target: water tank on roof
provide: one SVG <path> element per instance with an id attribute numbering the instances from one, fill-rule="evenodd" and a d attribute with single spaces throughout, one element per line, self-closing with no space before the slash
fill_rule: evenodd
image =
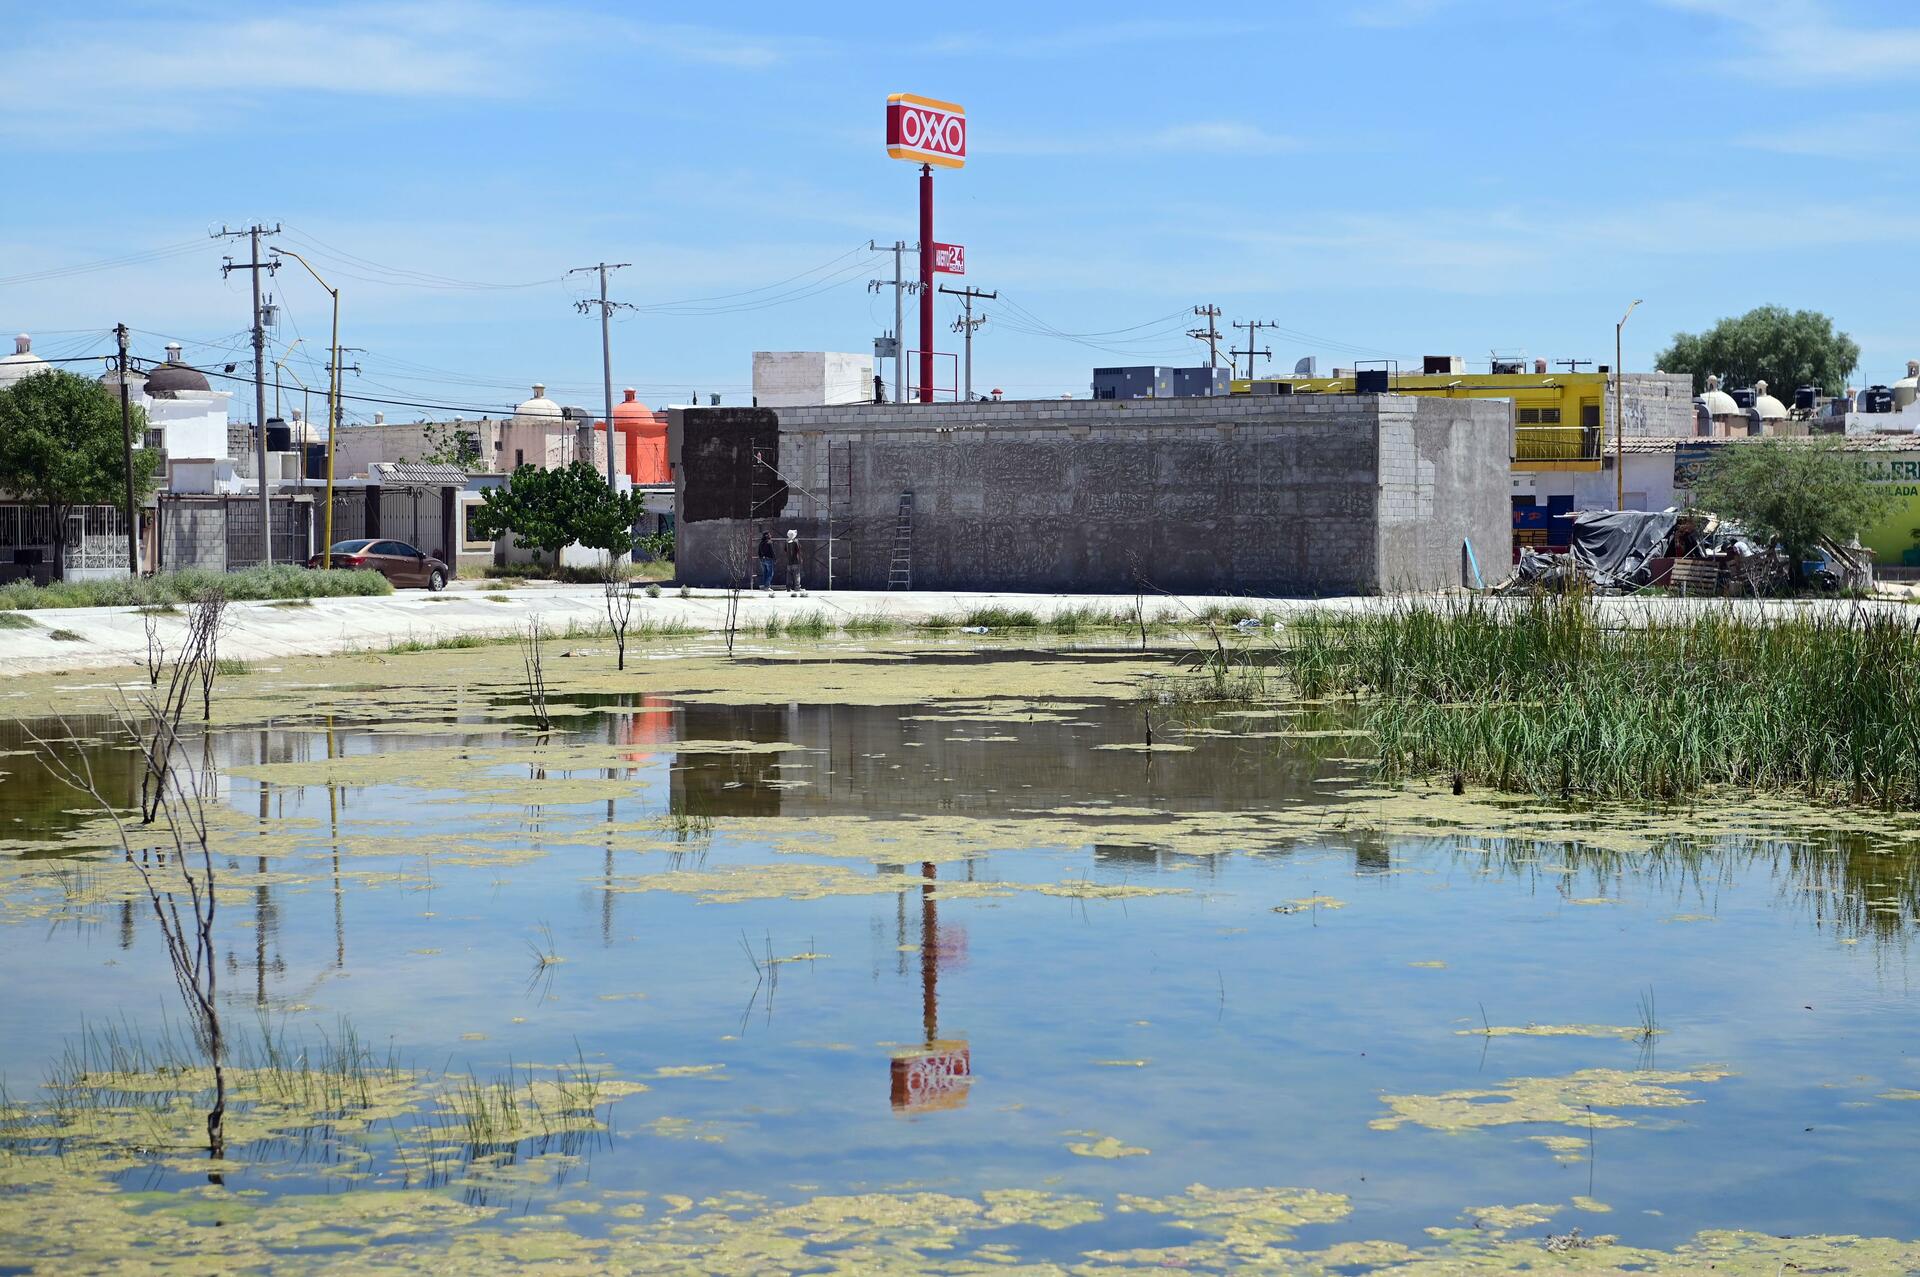
<path id="1" fill-rule="evenodd" d="M 291 451 L 292 436 L 290 427 L 283 419 L 275 417 L 267 419 L 266 428 L 267 448 L 268 452 L 286 452 Z"/>

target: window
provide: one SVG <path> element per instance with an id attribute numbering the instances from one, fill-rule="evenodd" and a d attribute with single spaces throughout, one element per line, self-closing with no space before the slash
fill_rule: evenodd
<path id="1" fill-rule="evenodd" d="M 1518 424 L 1560 424 L 1561 414 L 1559 408 L 1519 408 L 1518 413 Z"/>
<path id="2" fill-rule="evenodd" d="M 145 431 L 142 447 L 149 450 L 159 450 L 164 449 L 164 430 L 160 428 L 150 428 Z"/>
<path id="3" fill-rule="evenodd" d="M 516 449 L 514 454 L 515 458 L 515 467 L 516 469 L 525 464 L 523 449 Z"/>

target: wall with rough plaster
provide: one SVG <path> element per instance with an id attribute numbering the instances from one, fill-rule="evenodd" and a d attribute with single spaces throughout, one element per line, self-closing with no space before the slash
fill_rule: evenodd
<path id="1" fill-rule="evenodd" d="M 1462 540 L 1471 540 L 1484 572 L 1510 561 L 1510 407 L 1504 402 L 1384 396 L 1248 397 L 1142 401 L 1050 401 L 742 410 L 679 409 L 670 414 L 669 451 L 675 474 L 679 572 L 691 584 L 722 587 L 748 570 L 760 530 L 801 533 L 809 585 L 865 589 L 887 589 L 904 494 L 912 493 L 909 547 L 915 589 L 1125 592 L 1138 580 L 1169 591 L 1323 595 L 1456 587 L 1462 584 Z"/>

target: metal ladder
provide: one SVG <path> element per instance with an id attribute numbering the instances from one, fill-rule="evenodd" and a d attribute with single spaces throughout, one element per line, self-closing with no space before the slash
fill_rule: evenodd
<path id="1" fill-rule="evenodd" d="M 901 494 L 889 572 L 888 589 L 910 590 L 912 571 L 911 545 L 914 499 L 913 492 L 908 491 Z"/>

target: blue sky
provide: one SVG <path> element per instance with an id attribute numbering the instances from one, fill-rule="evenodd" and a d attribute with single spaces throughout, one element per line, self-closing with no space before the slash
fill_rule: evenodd
<path id="1" fill-rule="evenodd" d="M 245 276 L 222 280 L 209 228 L 274 220 L 344 292 L 344 344 L 367 348 L 349 393 L 478 408 L 508 406 L 540 379 L 564 402 L 599 404 L 598 326 L 572 308 L 586 286 L 568 267 L 624 260 L 613 295 L 643 307 L 614 326 L 615 381 L 655 403 L 715 392 L 744 403 L 753 349 L 868 349 L 892 311 L 864 282 L 891 269 L 865 243 L 915 238 L 915 171 L 883 150 L 884 96 L 902 90 L 964 103 L 972 130 L 968 168 L 938 177 L 937 237 L 969 246 L 969 284 L 1001 292 L 976 343 L 976 385 L 1023 397 L 1086 392 L 1092 365 L 1203 362 L 1204 347 L 1181 336 L 1198 302 L 1278 324 L 1272 365 L 1499 350 L 1610 362 L 1614 320 L 1636 296 L 1646 301 L 1627 329 L 1626 366 L 1645 369 L 1669 336 L 1766 302 L 1825 310 L 1865 348 L 1859 381 L 1890 381 L 1920 349 L 1905 266 L 1920 227 L 1912 153 L 1920 10 L 1893 0 L 1297 0 L 1238 14 L 1154 5 L 672 5 L 476 2 L 225 4 L 8 5 L 0 61 L 0 325 L 51 355 L 106 352 L 110 325 L 124 319 L 145 356 L 176 334 L 199 361 L 244 360 Z M 295 268 L 276 281 L 294 370 L 317 385 L 329 316 L 324 294 Z M 143 259 L 79 273 L 69 268 L 139 253 Z"/>

